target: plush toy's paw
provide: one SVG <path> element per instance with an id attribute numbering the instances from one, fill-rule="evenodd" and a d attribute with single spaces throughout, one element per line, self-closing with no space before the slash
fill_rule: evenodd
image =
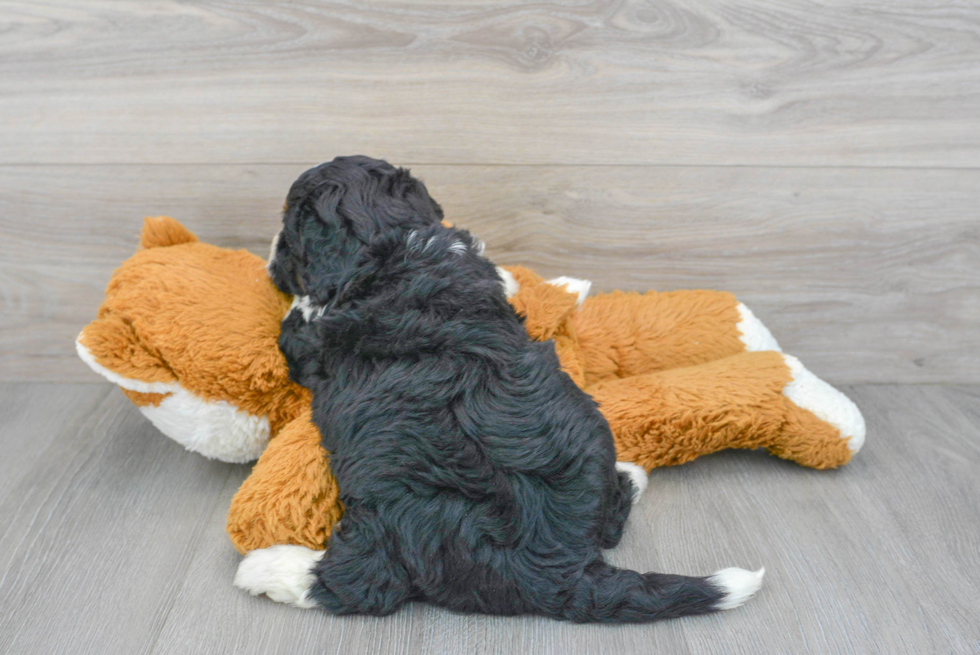
<path id="1" fill-rule="evenodd" d="M 616 462 L 616 470 L 620 472 L 626 473 L 629 477 L 633 487 L 633 492 L 631 501 L 634 505 L 638 503 L 648 484 L 648 474 L 645 469 L 636 464 L 629 462 Z"/>
<path id="2" fill-rule="evenodd" d="M 563 276 L 549 280 L 548 281 L 549 284 L 559 287 L 564 287 L 566 291 L 577 295 L 577 305 L 580 307 L 588 295 L 592 283 L 588 280 L 579 279 Z"/>
<path id="3" fill-rule="evenodd" d="M 740 318 L 736 325 L 739 335 L 739 339 L 745 346 L 745 350 L 749 352 L 768 351 L 782 352 L 779 345 L 769 330 L 753 313 L 744 303 L 738 303 L 737 308 Z"/>
<path id="4" fill-rule="evenodd" d="M 782 356 L 794 379 L 783 389 L 783 394 L 799 407 L 804 409 L 833 426 L 840 432 L 840 437 L 847 440 L 847 445 L 852 454 L 858 452 L 865 441 L 866 429 L 864 418 L 857 406 L 845 395 L 807 370 L 797 358 L 789 355 Z"/>
<path id="5" fill-rule="evenodd" d="M 271 600 L 294 605 L 301 608 L 313 608 L 317 605 L 309 596 L 309 592 L 315 580 L 314 566 L 323 556 L 326 551 L 316 551 L 302 546 L 288 545 L 277 545 L 267 548 L 253 551 L 247 555 L 239 565 L 234 581 L 234 586 L 247 591 L 252 595 L 266 594 Z"/>

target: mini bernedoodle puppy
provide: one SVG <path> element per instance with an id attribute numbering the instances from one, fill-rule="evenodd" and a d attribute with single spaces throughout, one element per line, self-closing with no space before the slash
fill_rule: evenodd
<path id="1" fill-rule="evenodd" d="M 407 601 L 420 600 L 460 611 L 510 615 L 531 613 L 582 622 L 646 621 L 732 608 L 746 601 L 760 586 L 762 574 L 731 567 L 704 578 L 617 569 L 604 561 L 602 551 L 619 542 L 634 491 L 628 474 L 617 470 L 611 431 L 593 401 L 560 370 L 553 344 L 532 342 L 505 298 L 503 284 L 493 264 L 482 256 L 482 245 L 466 231 L 443 226 L 441 208 L 409 172 L 367 157 L 345 157 L 306 171 L 290 188 L 281 231 L 274 242 L 268 270 L 277 286 L 297 299 L 283 323 L 280 343 L 294 380 L 312 391 L 314 415 L 340 488 L 345 511 L 324 554 L 295 546 L 278 546 L 252 553 L 241 565 L 235 584 L 257 594 L 338 613 L 390 614 Z"/>

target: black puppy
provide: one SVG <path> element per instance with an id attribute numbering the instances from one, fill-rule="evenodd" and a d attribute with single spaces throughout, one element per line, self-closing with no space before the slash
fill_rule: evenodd
<path id="1" fill-rule="evenodd" d="M 298 298 L 283 323 L 280 343 L 295 381 L 313 391 L 313 419 L 321 431 L 346 511 L 324 554 L 290 545 L 253 552 L 241 565 L 236 585 L 303 606 L 320 606 L 336 613 L 389 614 L 408 600 L 421 600 L 461 611 L 500 614 L 534 613 L 578 621 L 644 621 L 737 607 L 759 588 L 762 574 L 729 568 L 705 578 L 619 570 L 604 562 L 601 549 L 617 545 L 630 509 L 632 488 L 627 474 L 617 472 L 612 435 L 596 404 L 561 371 L 552 343 L 532 343 L 505 297 L 500 277 L 470 233 L 441 225 L 442 209 L 407 171 L 366 157 L 339 158 L 306 172 L 293 184 L 268 269 L 279 289 Z"/>

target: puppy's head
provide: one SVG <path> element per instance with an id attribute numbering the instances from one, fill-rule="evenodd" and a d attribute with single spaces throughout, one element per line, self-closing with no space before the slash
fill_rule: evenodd
<path id="1" fill-rule="evenodd" d="M 442 209 L 429 195 L 423 183 L 410 175 L 406 169 L 396 168 L 386 162 L 362 156 L 340 157 L 304 172 L 292 185 L 287 198 L 282 229 L 273 241 L 268 267 L 270 275 L 281 291 L 297 296 L 308 296 L 314 304 L 325 304 L 357 267 L 365 252 L 380 239 L 403 239 L 411 231 L 439 224 L 443 218 Z"/>

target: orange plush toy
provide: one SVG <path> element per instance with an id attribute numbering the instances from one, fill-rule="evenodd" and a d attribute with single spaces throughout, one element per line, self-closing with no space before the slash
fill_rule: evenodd
<path id="1" fill-rule="evenodd" d="M 259 461 L 232 501 L 227 532 L 241 553 L 285 543 L 321 550 L 343 512 L 317 428 L 311 423 L 309 394 L 289 380 L 287 365 L 277 346 L 280 321 L 290 309 L 292 299 L 277 290 L 266 275 L 264 260 L 244 251 L 231 251 L 202 243 L 177 221 L 164 217 L 145 220 L 140 250 L 114 273 L 97 318 L 77 337 L 78 354 L 97 372 L 118 385 L 160 430 L 192 451 L 229 462 Z M 860 411 L 847 397 L 806 370 L 797 359 L 783 354 L 767 329 L 731 294 L 709 291 L 588 294 L 588 282 L 567 278 L 546 281 L 525 267 L 499 269 L 512 306 L 526 318 L 527 331 L 535 340 L 553 340 L 563 367 L 573 380 L 595 398 L 612 428 L 619 457 L 642 490 L 650 469 L 682 463 L 727 448 L 765 448 L 773 454 L 811 468 L 831 468 L 847 463 L 862 445 L 866 429 Z"/>

